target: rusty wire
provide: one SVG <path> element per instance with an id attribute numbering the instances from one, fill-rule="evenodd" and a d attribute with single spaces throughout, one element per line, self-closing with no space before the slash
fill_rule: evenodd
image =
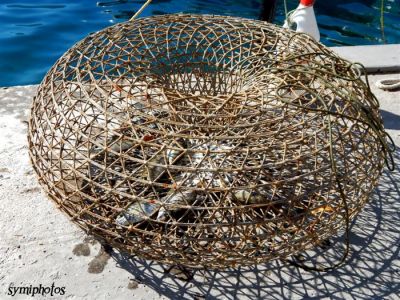
<path id="1" fill-rule="evenodd" d="M 139 19 L 115 25 L 88 36 L 65 53 L 50 70 L 42 82 L 32 105 L 29 133 L 29 146 L 32 163 L 42 185 L 53 200 L 78 225 L 119 249 L 148 259 L 194 267 L 226 267 L 258 263 L 289 256 L 319 243 L 347 226 L 350 220 L 361 210 L 378 181 L 385 161 L 390 162 L 392 148 L 384 131 L 377 100 L 360 77 L 361 72 L 358 66 L 336 56 L 332 51 L 303 34 L 298 34 L 264 22 L 233 17 L 204 15 L 165 15 Z"/>

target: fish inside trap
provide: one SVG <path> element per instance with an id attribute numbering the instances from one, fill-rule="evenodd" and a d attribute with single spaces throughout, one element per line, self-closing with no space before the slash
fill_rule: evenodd
<path id="1" fill-rule="evenodd" d="M 146 258 L 189 266 L 225 267 L 258 263 L 289 256 L 333 235 L 362 209 L 377 181 L 390 152 L 376 100 L 360 77 L 359 70 L 307 36 L 294 33 L 267 23 L 238 18 L 201 15 L 167 15 L 140 19 L 115 25 L 85 38 L 61 57 L 45 77 L 33 102 L 29 130 L 30 157 L 40 181 L 50 196 L 77 224 L 121 250 Z"/>

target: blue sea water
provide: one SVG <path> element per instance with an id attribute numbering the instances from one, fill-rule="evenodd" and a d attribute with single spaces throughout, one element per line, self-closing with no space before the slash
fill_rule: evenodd
<path id="1" fill-rule="evenodd" d="M 39 83 L 47 71 L 66 50 L 88 34 L 119 22 L 127 20 L 140 8 L 144 1 L 132 0 L 41 0 L 37 1 L 19 0 L 0 0 L 0 86 L 7 86 Z M 381 0 L 317 0 L 315 7 L 318 22 L 321 33 L 321 42 L 328 46 L 339 45 L 360 45 L 371 44 L 400 43 L 400 0 L 384 0 L 384 27 L 382 28 L 380 20 L 380 12 Z M 260 15 L 262 0 L 154 0 L 141 16 L 183 12 L 188 13 L 205 13 L 237 16 L 258 19 Z M 274 23 L 282 25 L 284 18 L 283 0 L 278 0 L 278 4 Z M 287 0 L 289 11 L 297 6 L 298 0 Z"/>

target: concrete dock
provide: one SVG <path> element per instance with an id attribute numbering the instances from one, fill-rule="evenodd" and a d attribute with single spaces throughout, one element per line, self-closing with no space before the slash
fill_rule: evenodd
<path id="1" fill-rule="evenodd" d="M 123 255 L 114 250 L 105 252 L 99 244 L 66 218 L 44 194 L 29 163 L 26 137 L 28 110 L 37 86 L 25 86 L 0 89 L 0 299 L 29 299 L 33 297 L 19 294 L 12 296 L 15 287 L 51 287 L 58 288 L 59 293 L 52 295 L 35 295 L 35 299 L 248 299 L 400 299 L 400 147 L 400 91 L 384 91 L 376 88 L 374 83 L 381 78 L 400 78 L 399 72 L 394 74 L 374 75 L 369 76 L 373 91 L 380 101 L 385 126 L 395 141 L 397 148 L 395 155 L 396 169 L 392 172 L 385 170 L 378 187 L 371 197 L 370 201 L 352 224 L 350 240 L 351 248 L 347 263 L 338 269 L 326 273 L 308 272 L 281 261 L 276 261 L 258 266 L 216 271 L 204 270 L 195 272 L 192 279 L 178 273 L 164 271 L 166 267 L 157 263 Z M 338 237 L 338 248 L 343 247 Z M 65 293 L 60 295 L 61 287 Z"/>

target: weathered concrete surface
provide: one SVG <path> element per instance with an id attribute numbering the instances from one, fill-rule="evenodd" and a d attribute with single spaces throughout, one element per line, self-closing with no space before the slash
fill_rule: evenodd
<path id="1" fill-rule="evenodd" d="M 125 256 L 113 251 L 109 254 L 100 250 L 99 244 L 89 238 L 63 215 L 41 191 L 28 160 L 26 129 L 27 110 L 36 86 L 0 89 L 0 286 L 0 299 L 31 299 L 25 295 L 7 296 L 10 284 L 17 286 L 48 286 L 65 287 L 65 295 L 51 297 L 54 299 L 251 299 L 399 299 L 400 281 L 400 174 L 399 167 L 392 173 L 386 171 L 377 190 L 369 203 L 355 221 L 351 231 L 351 250 L 348 263 L 339 269 L 326 273 L 310 273 L 281 262 L 277 262 L 245 268 L 222 271 L 198 271 L 191 281 L 183 281 L 165 272 L 159 264 Z M 400 143 L 400 92 L 386 92 L 374 89 L 374 83 L 377 79 L 395 75 L 370 76 L 372 86 L 381 103 L 386 126 L 399 147 Z M 395 153 L 395 161 L 400 165 L 400 150 Z M 50 297 L 35 296 L 35 299 L 46 299 Z"/>
<path id="2" fill-rule="evenodd" d="M 400 44 L 390 44 L 388 45 L 379 45 L 357 46 L 331 47 L 332 50 L 342 57 L 350 61 L 362 63 L 365 67 L 369 73 L 386 72 L 400 72 Z"/>

